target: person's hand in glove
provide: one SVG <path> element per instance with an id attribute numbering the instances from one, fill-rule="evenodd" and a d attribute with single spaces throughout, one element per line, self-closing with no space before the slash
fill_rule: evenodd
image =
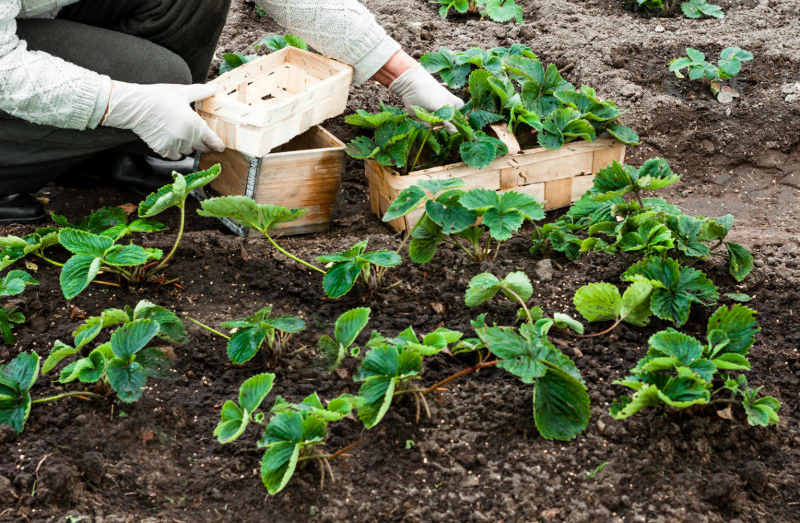
<path id="1" fill-rule="evenodd" d="M 217 91 L 217 85 L 176 85 L 170 84 L 140 85 L 114 81 L 107 111 L 101 125 L 108 127 L 131 130 L 138 136 L 156 153 L 169 160 L 176 160 L 195 151 L 206 152 L 212 151 L 222 152 L 225 148 L 224 143 L 192 108 L 190 104 L 213 96 Z"/>
<path id="2" fill-rule="evenodd" d="M 418 62 L 402 51 L 394 55 L 380 71 L 375 75 L 374 79 L 389 88 L 391 92 L 401 97 L 407 111 L 413 115 L 412 106 L 418 106 L 430 112 L 435 112 L 445 106 L 450 106 L 456 109 L 462 108 L 465 104 L 460 98 L 454 95 L 421 66 Z"/>

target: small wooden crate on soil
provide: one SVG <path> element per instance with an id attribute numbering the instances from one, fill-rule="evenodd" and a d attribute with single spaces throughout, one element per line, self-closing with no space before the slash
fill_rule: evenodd
<path id="1" fill-rule="evenodd" d="M 210 82 L 221 87 L 218 94 L 199 103 L 196 109 L 227 147 L 257 158 L 265 156 L 272 150 L 345 110 L 353 74 L 352 67 L 313 53 L 291 47 L 287 48 L 245 64 Z"/>
<path id="2" fill-rule="evenodd" d="M 593 186 L 594 173 L 616 161 L 624 163 L 626 146 L 614 139 L 605 138 L 592 142 L 582 141 L 569 143 L 557 150 L 542 148 L 522 149 L 505 135 L 497 134 L 508 143 L 510 154 L 497 159 L 484 169 L 477 169 L 461 163 L 415 171 L 405 176 L 372 160 L 366 160 L 365 171 L 369 182 L 371 206 L 374 214 L 381 218 L 394 200 L 402 190 L 423 180 L 461 178 L 466 184 L 463 189 L 483 188 L 502 192 L 510 190 L 531 195 L 543 202 L 547 211 L 567 206 L 578 199 Z M 425 211 L 422 207 L 404 217 L 388 222 L 397 231 L 411 230 Z"/>
<path id="3" fill-rule="evenodd" d="M 301 208 L 309 210 L 301 219 L 280 225 L 277 230 L 284 235 L 295 235 L 326 231 L 330 226 L 345 164 L 345 144 L 322 127 L 316 126 L 262 157 L 255 157 L 230 149 L 222 153 L 202 153 L 196 163 L 196 170 L 205 170 L 218 163 L 223 166 L 221 174 L 201 196 L 224 195 L 243 195 L 254 199 L 257 203 L 278 205 L 290 208 Z M 247 236 L 250 230 L 227 220 L 223 220 L 228 227 L 240 236 Z"/>

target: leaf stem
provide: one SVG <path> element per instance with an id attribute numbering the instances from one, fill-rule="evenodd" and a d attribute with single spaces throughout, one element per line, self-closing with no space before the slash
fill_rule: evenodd
<path id="1" fill-rule="evenodd" d="M 37 254 L 38 257 L 51 264 L 58 267 L 64 267 L 64 264 L 54 261 L 42 254 Z"/>
<path id="2" fill-rule="evenodd" d="M 231 337 L 224 334 L 198 321 L 189 316 L 185 316 L 188 320 L 206 330 L 218 336 L 226 339 L 230 341 Z"/>
<path id="3" fill-rule="evenodd" d="M 282 248 L 275 242 L 271 236 L 264 231 L 261 231 L 264 235 L 277 250 L 286 256 L 295 261 L 309 268 L 321 273 L 321 274 L 326 275 L 327 273 L 326 271 L 315 266 L 291 254 Z"/>
<path id="4" fill-rule="evenodd" d="M 508 293 L 515 297 L 517 301 L 521 304 L 528 318 L 530 325 L 533 325 L 534 323 L 532 316 L 524 300 L 515 292 L 506 286 L 503 286 L 503 290 Z"/>
<path id="5" fill-rule="evenodd" d="M 166 266 L 169 261 L 175 254 L 184 234 L 186 217 L 185 216 L 185 199 L 180 207 L 180 223 L 178 233 L 175 244 L 169 254 L 154 268 L 145 275 L 145 278 L 150 277 Z"/>
<path id="6" fill-rule="evenodd" d="M 479 364 L 461 371 L 441 381 L 426 389 L 419 391 L 421 394 L 426 395 L 434 391 L 448 383 L 454 380 L 485 368 L 496 366 L 499 360 L 494 360 L 492 361 Z"/>
<path id="7" fill-rule="evenodd" d="M 341 456 L 341 455 L 366 442 L 374 436 L 367 436 L 357 441 L 346 446 L 332 454 L 328 455 L 320 454 L 302 457 L 297 460 L 302 461 L 313 459 L 324 459 L 330 461 L 335 459 Z"/>
<path id="8" fill-rule="evenodd" d="M 31 401 L 31 404 L 39 404 L 56 401 L 67 398 L 72 397 L 82 397 L 85 399 L 86 397 L 103 398 L 101 395 L 89 392 L 68 392 L 59 395 L 45 398 L 38 399 Z"/>
<path id="9" fill-rule="evenodd" d="M 623 319 L 619 319 L 609 328 L 602 332 L 593 334 L 585 335 L 575 334 L 568 330 L 564 329 L 557 328 L 558 332 L 563 333 L 575 338 L 592 338 L 602 336 L 607 334 L 614 330 L 618 326 L 622 323 Z"/>
<path id="10" fill-rule="evenodd" d="M 419 160 L 421 156 L 423 149 L 427 142 L 433 131 L 433 124 L 431 124 L 428 131 L 425 136 L 419 148 L 417 155 L 408 172 L 413 172 L 416 167 Z"/>
<path id="11" fill-rule="evenodd" d="M 444 241 L 460 248 L 468 255 L 471 259 L 476 260 L 477 258 L 475 253 L 471 252 L 459 242 L 455 240 L 451 240 L 445 237 Z"/>

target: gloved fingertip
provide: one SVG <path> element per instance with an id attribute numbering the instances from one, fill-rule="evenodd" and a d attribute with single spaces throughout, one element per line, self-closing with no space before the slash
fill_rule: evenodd
<path id="1" fill-rule="evenodd" d="M 219 87 L 215 84 L 195 84 L 186 87 L 187 91 L 187 98 L 189 102 L 193 102 L 203 100 L 211 97 L 217 94 Z"/>

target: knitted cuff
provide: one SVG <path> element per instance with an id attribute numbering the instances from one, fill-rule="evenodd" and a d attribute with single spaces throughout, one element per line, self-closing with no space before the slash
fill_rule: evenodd
<path id="1" fill-rule="evenodd" d="M 362 83 L 374 76 L 401 48 L 400 44 L 387 35 L 376 47 L 355 64 L 353 66 L 355 70 L 353 83 L 358 84 Z"/>
<path id="2" fill-rule="evenodd" d="M 111 88 L 112 84 L 111 79 L 107 76 L 100 76 L 100 88 L 92 114 L 89 119 L 87 126 L 87 129 L 94 129 L 98 127 L 107 109 L 111 92 Z"/>

